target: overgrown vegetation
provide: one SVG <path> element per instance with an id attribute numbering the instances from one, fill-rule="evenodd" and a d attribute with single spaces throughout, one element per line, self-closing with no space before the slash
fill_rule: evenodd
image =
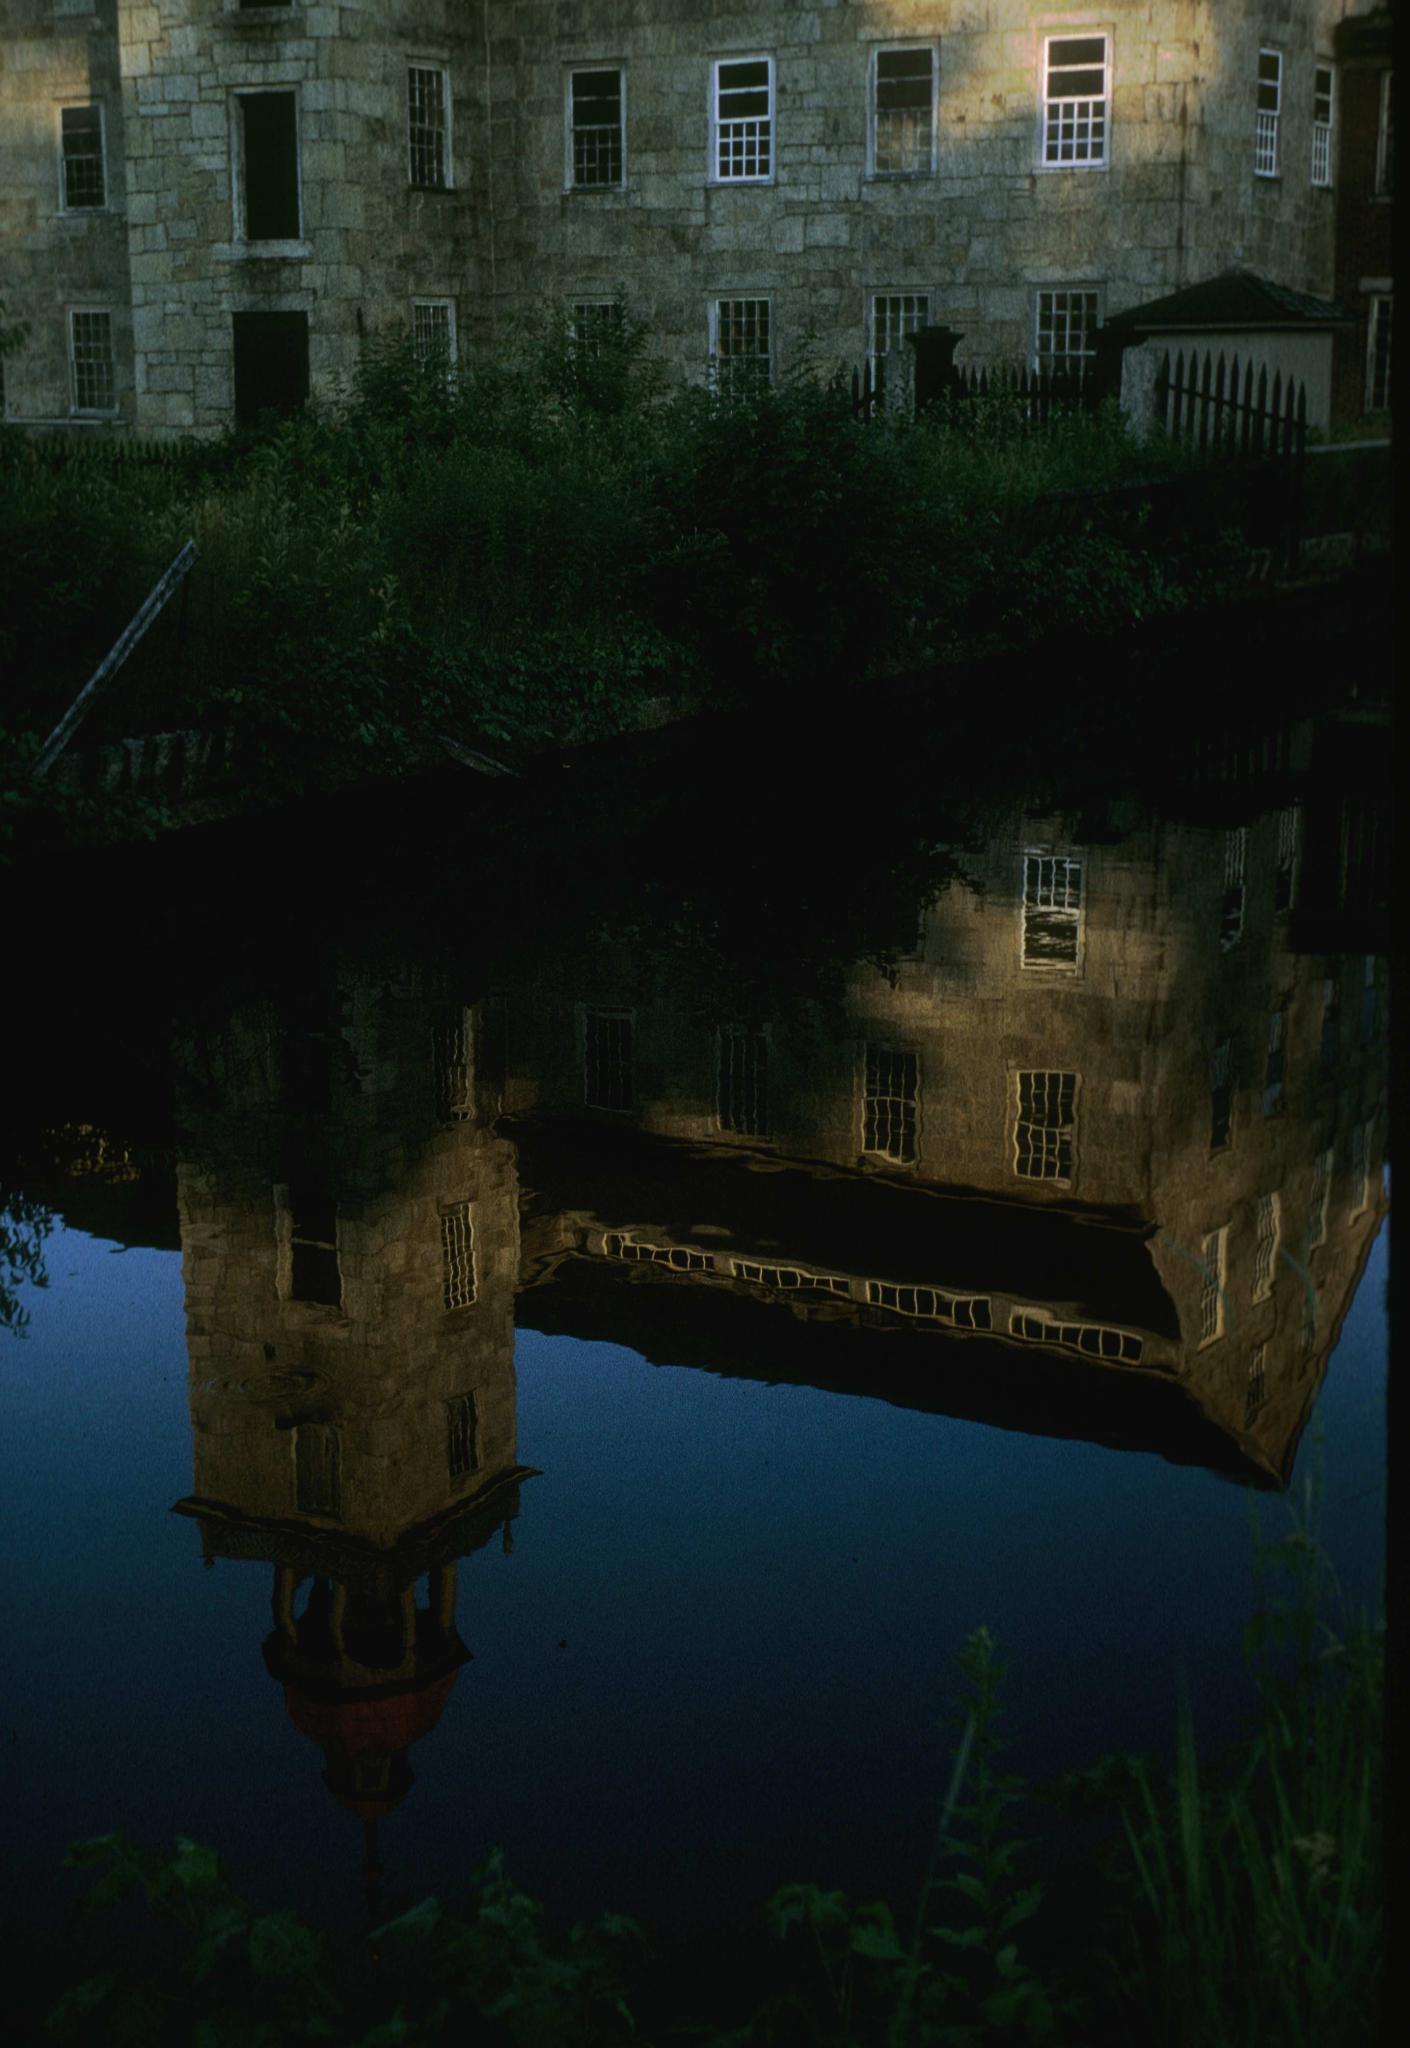
<path id="1" fill-rule="evenodd" d="M 1146 1758 L 1108 1758 L 1061 1789 L 1069 1809 L 1079 1793 L 1106 1818 L 1105 1835 L 1082 1872 L 1078 1941 L 1044 1942 L 1045 1887 L 1021 1871 L 1040 1862 L 1042 1845 L 1015 1839 L 1009 1818 L 1022 1786 L 999 1769 L 1001 1659 L 983 1628 L 965 1644 L 949 1786 L 940 1807 L 933 1857 L 911 1914 L 802 1883 L 783 1887 L 762 1914 L 776 1948 L 761 1980 L 756 1964 L 714 1972 L 710 2009 L 683 2010 L 676 1977 L 658 1966 L 641 1927 L 611 1914 L 557 1937 L 493 1857 L 458 1913 L 429 1899 L 360 1940 L 317 1933 L 287 1912 L 259 1914 L 229 1887 L 212 1852 L 186 1840 L 165 1856 L 110 1836 L 78 1846 L 71 1860 L 96 1872 L 95 1905 L 139 1901 L 105 1963 L 70 1984 L 48 2015 L 48 2035 L 59 2042 L 278 2046 L 326 2040 L 369 2048 L 470 2039 L 542 2048 L 569 2044 L 692 2040 L 719 2048 L 965 2048 L 1039 2042 L 1110 2048 L 1136 2041 L 1208 2048 L 1349 2048 L 1375 2038 L 1381 1931 L 1380 1765 L 1383 1636 L 1366 1625 L 1335 1634 L 1325 1618 L 1326 1567 L 1312 1535 L 1315 1503 L 1308 1497 L 1288 1536 L 1255 1546 L 1266 1597 L 1247 1639 L 1262 1705 L 1251 1740 L 1219 1764 L 1199 1761 L 1188 1712 L 1181 1711 L 1173 1773 Z"/>
<path id="2" fill-rule="evenodd" d="M 742 704 L 927 667 L 950 657 L 1174 611 L 1245 566 L 1208 479 L 1155 531 L 1139 496 L 1104 498 L 1096 487 L 1177 467 L 1176 455 L 1133 444 L 1113 411 L 1032 433 L 1002 397 L 961 419 L 934 407 L 922 422 L 854 419 L 847 389 L 802 368 L 776 388 L 724 401 L 701 389 L 666 388 L 633 321 L 584 349 L 554 316 L 502 353 L 449 370 L 400 346 L 371 347 L 350 390 L 269 431 L 144 462 L 0 431 L 0 665 L 9 678 L 2 717 L 12 739 L 48 730 L 188 535 L 201 551 L 193 574 L 84 736 L 210 726 L 241 733 L 251 787 L 297 786 L 401 761 L 442 730 L 512 751 L 581 740 L 703 703 Z"/>

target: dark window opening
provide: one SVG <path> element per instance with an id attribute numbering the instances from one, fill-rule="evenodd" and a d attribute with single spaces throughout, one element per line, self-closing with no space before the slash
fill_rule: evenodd
<path id="1" fill-rule="evenodd" d="M 61 111 L 61 120 L 65 207 L 70 210 L 101 209 L 106 201 L 102 122 L 100 109 L 95 105 L 65 107 Z"/>
<path id="2" fill-rule="evenodd" d="M 302 312 L 249 312 L 233 314 L 235 424 L 254 427 L 265 414 L 286 415 L 297 411 L 307 400 L 309 389 L 308 316 Z"/>
<path id="3" fill-rule="evenodd" d="M 336 1210 L 334 1204 L 323 1196 L 290 1194 L 290 1229 L 291 1251 L 290 1295 L 293 1300 L 335 1306 L 341 1306 L 342 1286 L 336 1243 Z"/>
<path id="4" fill-rule="evenodd" d="M 449 1474 L 453 1478 L 472 1473 L 478 1469 L 477 1417 L 475 1397 L 472 1392 L 450 1400 L 447 1404 Z"/>
<path id="5" fill-rule="evenodd" d="M 239 100 L 242 124 L 245 240 L 297 240 L 301 232 L 299 194 L 296 99 L 292 91 L 242 94 Z"/>
<path id="6" fill-rule="evenodd" d="M 296 1493 L 298 1512 L 338 1518 L 341 1512 L 341 1465 L 339 1433 L 332 1424 L 310 1423 L 297 1426 L 295 1433 Z"/>

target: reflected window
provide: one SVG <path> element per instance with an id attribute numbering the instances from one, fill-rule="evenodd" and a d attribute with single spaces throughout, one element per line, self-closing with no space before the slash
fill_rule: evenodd
<path id="1" fill-rule="evenodd" d="M 931 1321 L 959 1328 L 990 1330 L 992 1326 L 991 1301 L 989 1297 L 952 1296 L 930 1287 L 905 1285 L 869 1280 L 866 1284 L 867 1304 L 922 1321 Z"/>
<path id="2" fill-rule="evenodd" d="M 1296 805 L 1285 808 L 1279 815 L 1277 866 L 1275 880 L 1275 911 L 1282 914 L 1292 909 L 1295 901 L 1298 864 L 1300 809 Z"/>
<path id="3" fill-rule="evenodd" d="M 1102 167 L 1107 163 L 1108 69 L 1108 42 L 1105 35 L 1046 39 L 1044 59 L 1042 162 L 1047 167 Z"/>
<path id="4" fill-rule="evenodd" d="M 1020 1071 L 1016 1076 L 1017 1108 L 1014 1135 L 1014 1171 L 1018 1176 L 1070 1184 L 1073 1173 L 1076 1073 L 1045 1070 Z"/>
<path id="5" fill-rule="evenodd" d="M 1267 1032 L 1267 1052 L 1263 1101 L 1263 1112 L 1265 1116 L 1275 1113 L 1282 1105 L 1284 1088 L 1288 1001 L 1285 997 L 1269 1014 Z"/>
<path id="6" fill-rule="evenodd" d="M 476 1298 L 475 1248 L 471 1201 L 462 1200 L 442 1208 L 439 1216 L 441 1241 L 443 1305 L 449 1311 L 472 1305 Z"/>
<path id="7" fill-rule="evenodd" d="M 1333 1149 L 1329 1148 L 1318 1154 L 1314 1164 L 1308 1216 L 1308 1251 L 1322 1245 L 1326 1240 L 1329 1197 L 1334 1161 Z"/>
<path id="8" fill-rule="evenodd" d="M 472 1022 L 469 1012 L 461 1006 L 436 1012 L 432 1025 L 432 1067 L 437 1121 L 443 1125 L 469 1120 L 473 1115 Z"/>
<path id="9" fill-rule="evenodd" d="M 868 1042 L 864 1058 L 863 1151 L 901 1163 L 913 1162 L 917 1156 L 920 1055 L 914 1050 Z"/>
<path id="10" fill-rule="evenodd" d="M 286 1298 L 296 1301 L 339 1307 L 342 1302 L 342 1281 L 337 1244 L 337 1214 L 335 1202 L 322 1190 L 295 1187 L 276 1190 L 276 1201 L 288 1246 Z"/>
<path id="11" fill-rule="evenodd" d="M 873 62 L 872 171 L 881 176 L 927 175 L 934 167 L 937 62 L 933 46 L 877 49 Z"/>
<path id="12" fill-rule="evenodd" d="M 1224 1298 L 1226 1263 L 1227 1227 L 1221 1228 L 1204 1236 L 1201 1242 L 1201 1283 L 1199 1309 L 1201 1347 L 1214 1342 L 1224 1334 Z"/>
<path id="13" fill-rule="evenodd" d="M 630 1012 L 589 1007 L 585 1013 L 585 1051 L 584 1100 L 588 1107 L 625 1113 L 633 1108 L 633 1019 Z"/>
<path id="14" fill-rule="evenodd" d="M 851 1299 L 851 1282 L 843 1276 L 818 1273 L 798 1268 L 778 1266 L 740 1259 L 730 1259 L 731 1273 L 737 1279 L 784 1294 L 834 1296 Z"/>
<path id="15" fill-rule="evenodd" d="M 1280 1229 L 1280 1196 L 1274 1192 L 1261 1195 L 1257 1201 L 1255 1215 L 1255 1250 L 1252 1300 L 1258 1303 L 1271 1297 Z"/>
<path id="16" fill-rule="evenodd" d="M 1382 294 L 1371 297 L 1369 310 L 1365 410 L 1372 412 L 1388 410 L 1391 405 L 1391 355 L 1393 300 L 1391 295 Z"/>
<path id="17" fill-rule="evenodd" d="M 1220 930 L 1220 949 L 1228 950 L 1238 943 L 1243 933 L 1245 902 L 1246 828 L 1240 827 L 1227 832 L 1225 839 L 1224 891 Z"/>
<path id="18" fill-rule="evenodd" d="M 296 1500 L 299 1512 L 336 1518 L 341 1515 L 341 1452 L 339 1431 L 332 1424 L 312 1422 L 298 1425 L 295 1429 Z"/>
<path id="19" fill-rule="evenodd" d="M 674 1272 L 706 1272 L 715 1270 L 715 1262 L 712 1256 L 691 1247 L 660 1245 L 614 1232 L 605 1236 L 603 1249 L 606 1255 L 630 1263 L 658 1265 Z"/>
<path id="20" fill-rule="evenodd" d="M 1253 1348 L 1248 1365 L 1246 1385 L 1244 1422 L 1246 1428 L 1252 1423 L 1264 1401 L 1266 1389 L 1266 1373 L 1265 1368 L 1266 1344 L 1259 1344 Z"/>
<path id="21" fill-rule="evenodd" d="M 1211 1095 L 1211 1147 L 1216 1150 L 1228 1144 L 1231 1130 L 1232 1086 L 1232 1038 L 1224 1037 L 1216 1042 L 1213 1063 L 1213 1075 Z"/>
<path id="22" fill-rule="evenodd" d="M 1014 1307 L 1010 1312 L 1009 1334 L 1024 1341 L 1058 1345 L 1078 1351 L 1089 1357 L 1120 1363 L 1140 1363 L 1144 1341 L 1137 1335 L 1114 1327 L 1061 1320 L 1046 1310 Z"/>
<path id="23" fill-rule="evenodd" d="M 768 1092 L 768 1041 L 766 1032 L 730 1027 L 719 1032 L 718 1116 L 721 1129 L 742 1135 L 767 1136 L 770 1131 Z"/>
<path id="24" fill-rule="evenodd" d="M 1359 1037 L 1362 1045 L 1369 1044 L 1374 1037 L 1377 1019 L 1376 958 L 1369 954 L 1364 959 Z"/>
<path id="25" fill-rule="evenodd" d="M 1382 77 L 1377 148 L 1376 182 L 1375 189 L 1378 196 L 1391 196 L 1393 189 L 1393 71 L 1387 70 Z"/>
<path id="26" fill-rule="evenodd" d="M 456 1478 L 472 1473 L 479 1468 L 476 1400 L 474 1393 L 465 1393 L 447 1401 L 448 1455 L 449 1477 Z"/>
<path id="27" fill-rule="evenodd" d="M 1021 957 L 1022 967 L 1075 971 L 1079 963 L 1083 915 L 1082 860 L 1067 856 L 1051 855 L 1034 850 L 1024 856 Z"/>

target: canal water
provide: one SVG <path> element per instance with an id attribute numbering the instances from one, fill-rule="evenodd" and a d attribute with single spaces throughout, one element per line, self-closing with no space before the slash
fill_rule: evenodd
<path id="1" fill-rule="evenodd" d="M 623 835 L 617 798 L 554 800 L 479 830 L 443 790 L 384 838 L 200 836 L 73 921 L 73 948 L 14 1032 L 0 1369 L 8 1540 L 6 1730 L 11 1924 L 64 1903 L 63 1845 L 116 1827 L 156 1845 L 183 1833 L 214 1844 L 252 1895 L 332 1923 L 460 1886 L 496 1847 L 519 1883 L 565 1917 L 613 1907 L 666 1926 L 740 1913 L 793 1877 L 904 1901 L 923 1867 L 944 1782 L 960 1646 L 982 1624 L 1000 1639 L 1011 1768 L 1042 1782 L 1111 1750 L 1166 1750 L 1184 1682 L 1203 1744 L 1233 1739 L 1253 1695 L 1241 1648 L 1254 1597 L 1252 1522 L 1277 1535 L 1309 1497 L 1349 1615 L 1379 1600 L 1384 1526 L 1386 966 L 1335 857 L 1314 757 L 1233 791 L 1079 804 L 1048 788 L 874 811 L 861 833 L 657 808 Z"/>

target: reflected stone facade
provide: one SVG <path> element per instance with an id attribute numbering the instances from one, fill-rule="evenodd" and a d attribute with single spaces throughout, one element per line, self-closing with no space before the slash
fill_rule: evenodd
<path id="1" fill-rule="evenodd" d="M 960 329 L 962 360 L 1084 356 L 1096 320 L 1236 264 L 1325 296 L 1333 267 L 1331 189 L 1317 180 L 1316 68 L 1331 65 L 1336 0 L 1163 0 L 1035 8 L 1017 0 L 821 0 L 807 7 L 701 0 L 649 8 L 614 0 L 564 8 L 545 0 L 415 0 L 392 19 L 368 0 L 257 5 L 209 0 L 9 0 L 0 71 L 0 232 L 6 248 L 6 312 L 30 331 L 6 366 L 8 416 L 28 422 L 124 422 L 144 434 L 217 433 L 238 413 L 329 391 L 355 368 L 367 335 L 408 335 L 455 349 L 498 338 L 547 300 L 581 324 L 625 299 L 672 370 L 693 379 L 737 355 L 750 373 L 858 362 L 926 321 Z"/>

